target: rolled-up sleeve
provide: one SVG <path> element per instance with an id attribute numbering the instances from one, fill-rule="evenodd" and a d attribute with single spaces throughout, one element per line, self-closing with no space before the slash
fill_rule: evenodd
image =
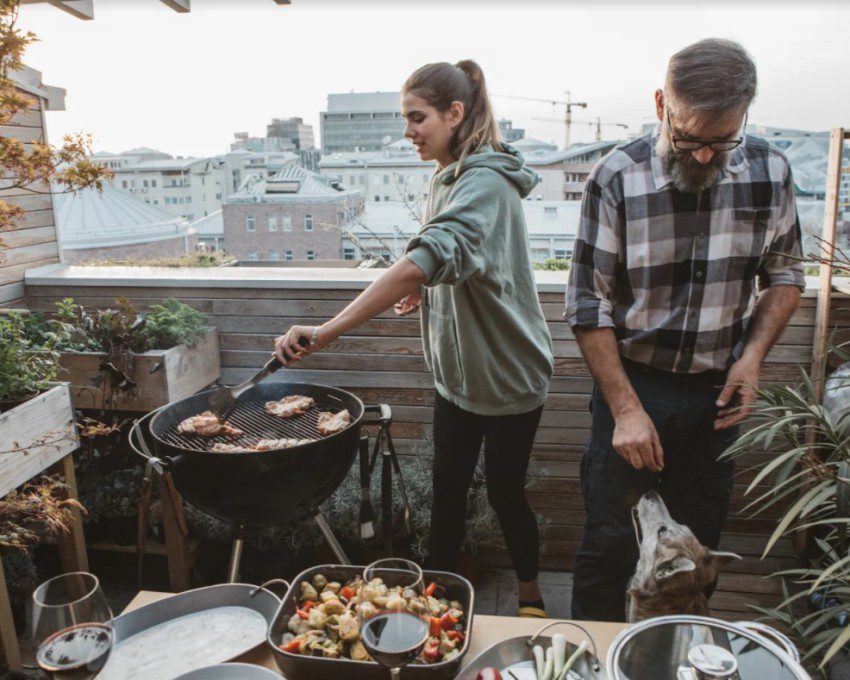
<path id="1" fill-rule="evenodd" d="M 505 194 L 505 181 L 493 171 L 484 168 L 468 170 L 460 177 L 444 210 L 434 215 L 424 224 L 419 233 L 408 242 L 406 256 L 424 272 L 426 287 L 441 284 L 456 285 L 483 271 L 486 261 L 482 252 L 482 246 L 493 229 Z"/>
<path id="2" fill-rule="evenodd" d="M 615 327 L 613 316 L 613 292 L 616 286 L 616 277 L 621 250 L 622 219 L 617 200 L 610 190 L 601 184 L 597 173 L 592 173 L 585 186 L 581 207 L 579 227 L 574 249 L 566 293 L 566 306 L 564 317 L 572 328 L 594 328 Z"/>
<path id="3" fill-rule="evenodd" d="M 805 278 L 802 260 L 801 230 L 797 212 L 791 168 L 785 160 L 787 170 L 780 192 L 780 199 L 774 215 L 775 228 L 772 232 L 774 237 L 757 271 L 759 289 L 782 285 L 796 286 L 805 292 Z"/>

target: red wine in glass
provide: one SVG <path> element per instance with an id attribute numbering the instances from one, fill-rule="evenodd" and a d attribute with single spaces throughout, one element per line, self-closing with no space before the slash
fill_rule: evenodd
<path id="1" fill-rule="evenodd" d="M 92 680 L 104 666 L 109 656 L 113 641 L 113 633 L 110 625 L 99 623 L 82 623 L 61 630 L 49 636 L 39 645 L 36 655 L 37 665 L 58 680 Z"/>
<path id="2" fill-rule="evenodd" d="M 372 658 L 382 665 L 390 669 L 392 678 L 398 678 L 402 668 L 415 659 L 427 641 L 429 629 L 428 623 L 417 615 L 406 611 L 388 611 L 379 614 L 365 621 L 361 630 L 361 641 Z"/>

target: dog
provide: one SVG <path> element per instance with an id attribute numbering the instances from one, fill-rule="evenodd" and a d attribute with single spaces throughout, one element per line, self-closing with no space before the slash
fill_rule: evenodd
<path id="1" fill-rule="evenodd" d="M 652 491 L 644 495 L 632 511 L 636 535 L 640 547 L 638 563 L 628 588 L 629 602 L 629 622 L 633 623 L 655 616 L 679 614 L 709 615 L 706 591 L 713 586 L 722 567 L 731 561 L 742 558 L 734 553 L 712 551 L 701 544 L 688 527 L 673 521 L 659 493 Z"/>

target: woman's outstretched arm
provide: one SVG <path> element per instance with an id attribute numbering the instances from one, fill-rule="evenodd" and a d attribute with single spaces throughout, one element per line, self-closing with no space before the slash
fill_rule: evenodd
<path id="1" fill-rule="evenodd" d="M 275 355 L 286 366 L 299 359 L 299 355 L 304 355 L 322 349 L 344 333 L 363 324 L 386 310 L 406 296 L 418 290 L 426 281 L 424 271 L 407 256 L 394 264 L 337 315 L 330 320 L 319 326 L 315 344 L 305 348 L 298 342 L 304 340 L 311 342 L 315 326 L 292 326 L 285 335 L 278 337 L 275 342 Z"/>

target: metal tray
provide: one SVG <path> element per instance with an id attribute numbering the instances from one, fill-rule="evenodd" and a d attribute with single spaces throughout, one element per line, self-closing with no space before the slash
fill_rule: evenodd
<path id="1" fill-rule="evenodd" d="M 115 643 L 107 662 L 98 676 L 99 680 L 169 680 L 193 670 L 233 659 L 262 643 L 266 636 L 267 628 L 280 604 L 279 598 L 264 587 L 245 584 L 221 584 L 188 591 L 163 599 L 122 615 L 113 620 Z"/>
<path id="2" fill-rule="evenodd" d="M 287 632 L 287 622 L 295 612 L 301 581 L 310 581 L 315 574 L 322 573 L 329 579 L 344 583 L 363 573 L 364 566 L 338 565 L 322 565 L 305 570 L 292 580 L 292 586 L 284 597 L 269 629 L 268 640 L 279 668 L 288 680 L 387 680 L 390 671 L 375 662 L 364 662 L 347 659 L 327 659 L 283 652 L 279 647 L 283 634 Z M 458 575 L 448 572 L 424 570 L 423 574 L 427 583 L 432 581 L 445 588 L 447 598 L 461 602 L 465 615 L 465 640 L 458 657 L 435 664 L 411 664 L 401 671 L 402 680 L 423 680 L 454 679 L 470 644 L 474 607 L 474 591 L 469 581 Z"/>
<path id="3" fill-rule="evenodd" d="M 510 638 L 494 644 L 483 651 L 461 670 L 455 680 L 475 680 L 478 673 L 488 667 L 493 667 L 499 670 L 505 680 L 536 680 L 537 676 L 532 651 L 534 645 L 539 644 L 545 649 L 551 646 L 551 637 L 541 635 L 544 631 L 557 625 L 569 625 L 580 629 L 591 644 L 590 650 L 574 664 L 568 676 L 572 680 L 579 678 L 583 680 L 607 680 L 608 676 L 598 657 L 595 641 L 585 628 L 575 623 L 564 621 L 557 621 L 545 625 L 532 636 L 522 636 Z M 578 645 L 567 641 L 567 658 L 577 649 Z"/>

